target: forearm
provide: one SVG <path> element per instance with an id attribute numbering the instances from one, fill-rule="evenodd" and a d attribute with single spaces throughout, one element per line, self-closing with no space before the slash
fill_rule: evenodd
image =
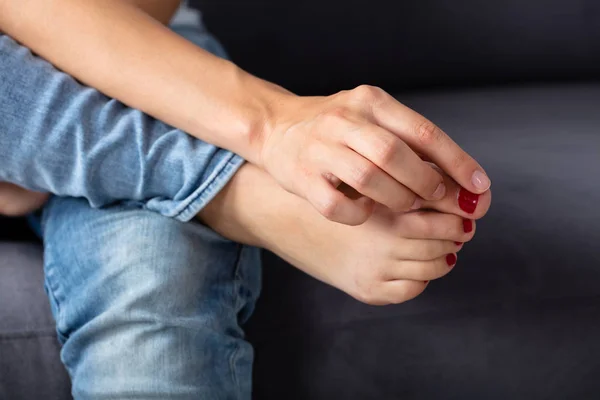
<path id="1" fill-rule="evenodd" d="M 83 86 L 68 75 L 58 71 L 47 62 L 32 55 L 28 49 L 19 45 L 7 36 L 0 35 L 0 151 L 0 181 L 11 182 L 29 189 L 66 196 L 86 198 L 95 207 L 123 201 L 135 201 L 141 206 L 164 215 L 188 220 L 212 198 L 243 162 L 240 157 L 196 139 L 137 110 L 129 108 L 95 90 Z"/>
<path id="2" fill-rule="evenodd" d="M 168 25 L 181 3 L 181 0 L 121 0 L 133 5 L 146 13 L 165 25 Z"/>
<path id="3" fill-rule="evenodd" d="M 0 0 L 0 29 L 16 39 L 70 75 L 112 97 L 215 145 L 234 151 L 250 161 L 255 162 L 263 133 L 267 130 L 273 105 L 279 103 L 284 93 L 282 89 L 247 74 L 230 62 L 214 56 L 175 34 L 156 20 L 134 6 L 120 0 L 83 1 L 79 0 Z"/>

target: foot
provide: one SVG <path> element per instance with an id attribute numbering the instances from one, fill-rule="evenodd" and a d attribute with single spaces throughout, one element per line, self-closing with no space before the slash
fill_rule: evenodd
<path id="1" fill-rule="evenodd" d="M 20 216 L 25 215 L 38 209 L 48 200 L 48 194 L 30 191 L 9 183 L 0 182 L 0 215 L 13 216 Z"/>
<path id="2" fill-rule="evenodd" d="M 476 199 L 462 192 L 455 182 L 446 176 L 447 193 L 444 198 L 436 202 L 423 202 L 420 210 L 407 213 L 395 213 L 382 206 L 377 206 L 372 217 L 360 226 L 348 226 L 329 221 L 316 212 L 306 201 L 281 189 L 268 175 L 252 165 L 244 165 L 229 184 L 199 215 L 204 222 L 223 235 L 233 240 L 266 248 L 310 275 L 342 290 L 357 299 L 369 304 L 380 305 L 407 301 L 422 293 L 430 280 L 441 278 L 450 272 L 456 263 L 458 253 L 466 242 L 471 240 L 475 232 L 475 221 L 486 213 L 492 199 L 489 192 Z"/>

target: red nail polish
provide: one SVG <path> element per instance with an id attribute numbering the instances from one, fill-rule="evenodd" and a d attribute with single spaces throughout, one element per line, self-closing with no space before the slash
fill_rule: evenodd
<path id="1" fill-rule="evenodd" d="M 446 261 L 447 263 L 450 267 L 455 265 L 457 260 L 457 256 L 454 254 L 448 254 L 446 257 Z"/>
<path id="2" fill-rule="evenodd" d="M 424 284 L 428 284 L 430 282 L 428 281 L 424 281 Z"/>
<path id="3" fill-rule="evenodd" d="M 456 242 L 454 243 L 458 246 L 460 246 L 464 243 L 462 242 Z"/>
<path id="4" fill-rule="evenodd" d="M 473 221 L 469 219 L 463 219 L 463 228 L 465 233 L 469 233 L 472 232 L 473 228 Z"/>
<path id="5" fill-rule="evenodd" d="M 479 198 L 478 194 L 471 193 L 463 188 L 461 188 L 459 192 L 458 201 L 459 207 L 464 211 L 469 214 L 473 214 L 476 210 Z"/>

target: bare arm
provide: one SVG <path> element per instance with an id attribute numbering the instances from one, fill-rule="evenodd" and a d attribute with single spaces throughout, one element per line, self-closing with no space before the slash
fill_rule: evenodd
<path id="1" fill-rule="evenodd" d="M 142 10 L 166 26 L 171 20 L 181 3 L 181 0 L 121 0 L 131 4 Z"/>
<path id="2" fill-rule="evenodd" d="M 212 55 L 175 34 L 162 24 L 172 16 L 178 2 L 159 0 L 0 0 L 0 29 L 77 79 L 130 106 L 139 109 L 210 143 L 234 151 L 250 161 L 256 162 L 258 143 L 265 124 L 270 114 L 270 107 L 282 93 L 281 89 L 248 74 L 229 62 Z"/>
<path id="3" fill-rule="evenodd" d="M 217 146 L 234 152 L 265 170 L 285 189 L 306 199 L 325 217 L 346 224 L 360 224 L 367 220 L 376 201 L 398 212 L 417 208 L 422 200 L 435 200 L 444 196 L 446 191 L 441 175 L 421 159 L 422 155 L 439 166 L 467 190 L 479 194 L 487 191 L 492 183 L 477 163 L 432 122 L 401 104 L 381 89 L 367 86 L 325 97 L 298 97 L 277 86 L 254 77 L 229 62 L 212 55 L 173 33 L 160 22 L 138 7 L 144 1 L 100 0 L 0 0 L 0 29 L 77 79 L 128 105 Z M 350 199 L 335 189 L 343 182 L 364 196 L 358 199 Z"/>

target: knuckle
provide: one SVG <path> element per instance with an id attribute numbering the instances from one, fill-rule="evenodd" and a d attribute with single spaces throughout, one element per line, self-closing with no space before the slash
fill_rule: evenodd
<path id="1" fill-rule="evenodd" d="M 416 124 L 415 130 L 419 143 L 425 146 L 430 146 L 440 141 L 443 135 L 443 133 L 435 124 L 430 121 L 426 119 L 423 119 Z"/>
<path id="2" fill-rule="evenodd" d="M 367 85 L 360 85 L 351 91 L 354 100 L 361 102 L 366 102 L 371 103 L 376 102 L 381 99 L 384 92 L 381 88 L 375 86 Z"/>
<path id="3" fill-rule="evenodd" d="M 377 159 L 377 162 L 381 165 L 386 165 L 390 163 L 398 152 L 398 143 L 396 139 L 390 138 L 380 138 L 374 146 Z"/>
<path id="4" fill-rule="evenodd" d="M 318 203 L 317 207 L 320 213 L 326 218 L 331 220 L 331 219 L 335 218 L 341 199 L 334 193 L 329 193 L 322 196 Z"/>
<path id="5" fill-rule="evenodd" d="M 319 118 L 321 122 L 329 126 L 339 124 L 348 120 L 348 115 L 349 111 L 344 107 L 340 106 L 336 106 L 322 113 Z"/>
<path id="6" fill-rule="evenodd" d="M 352 172 L 353 186 L 359 191 L 368 187 L 373 180 L 377 172 L 377 167 L 369 163 L 364 164 L 366 165 L 358 166 L 352 168 Z"/>

